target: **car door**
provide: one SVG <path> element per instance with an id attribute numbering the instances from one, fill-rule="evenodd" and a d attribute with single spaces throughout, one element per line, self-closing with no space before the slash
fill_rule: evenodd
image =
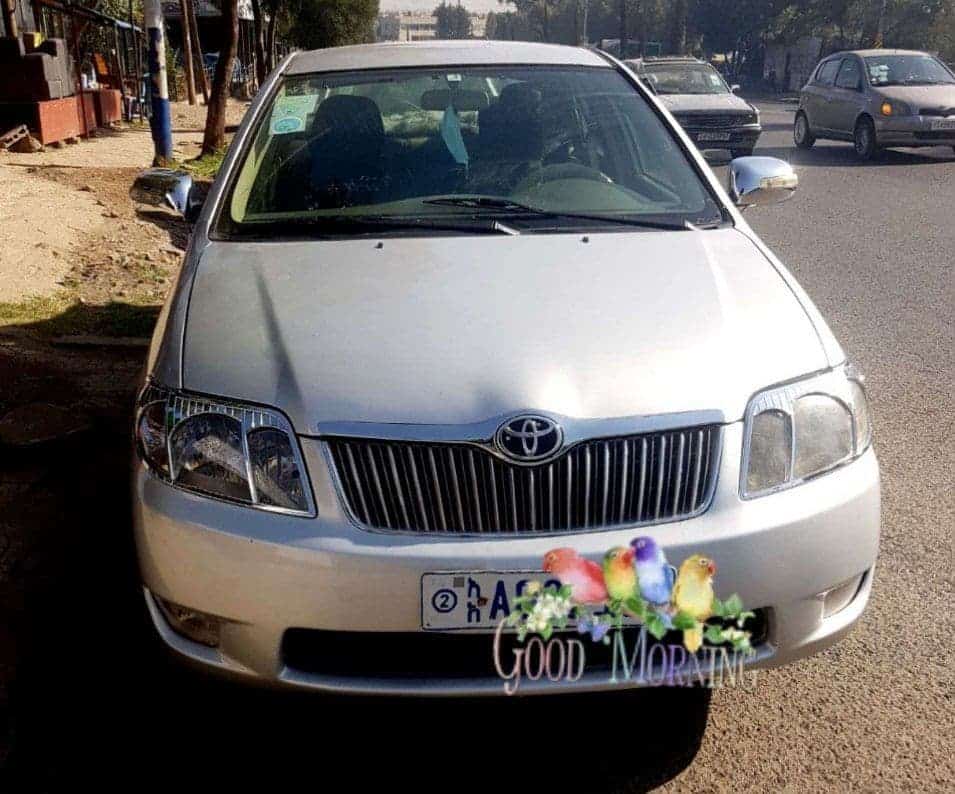
<path id="1" fill-rule="evenodd" d="M 831 101 L 830 96 L 833 89 L 834 81 L 842 59 L 836 58 L 825 61 L 820 64 L 804 94 L 804 108 L 809 118 L 810 125 L 814 131 L 828 131 L 830 127 L 830 121 L 829 106 Z"/>
<path id="2" fill-rule="evenodd" d="M 833 86 L 830 90 L 830 100 L 828 104 L 828 116 L 830 120 L 830 127 L 834 132 L 847 137 L 853 133 L 857 117 L 864 98 L 862 77 L 863 73 L 859 58 L 855 56 L 847 56 L 842 61 Z"/>

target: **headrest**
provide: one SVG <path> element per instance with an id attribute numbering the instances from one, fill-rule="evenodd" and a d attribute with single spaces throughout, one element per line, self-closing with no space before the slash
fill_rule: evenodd
<path id="1" fill-rule="evenodd" d="M 538 112 L 541 101 L 541 91 L 530 83 L 522 82 L 507 84 L 501 91 L 499 100 L 502 105 L 514 107 L 520 106 L 524 108 L 526 113 Z"/>
<path id="2" fill-rule="evenodd" d="M 347 95 L 333 95 L 324 100 L 315 111 L 312 123 L 314 132 L 318 135 L 333 134 L 350 137 L 383 138 L 384 130 L 381 114 L 374 101 L 366 97 Z"/>

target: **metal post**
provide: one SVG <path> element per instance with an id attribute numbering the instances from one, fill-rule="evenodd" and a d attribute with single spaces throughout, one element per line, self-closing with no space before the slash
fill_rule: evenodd
<path id="1" fill-rule="evenodd" d="M 167 165 L 172 159 L 172 139 L 165 57 L 165 41 L 164 37 L 162 8 L 160 0 L 144 0 L 144 19 L 148 42 L 148 62 L 152 92 L 151 103 L 152 113 L 150 121 L 155 154 L 154 165 Z"/>

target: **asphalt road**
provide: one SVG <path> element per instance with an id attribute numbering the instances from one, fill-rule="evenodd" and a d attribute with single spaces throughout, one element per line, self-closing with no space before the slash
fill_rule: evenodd
<path id="1" fill-rule="evenodd" d="M 859 164 L 849 144 L 820 142 L 810 151 L 794 150 L 791 136 L 793 106 L 759 101 L 765 131 L 756 153 L 783 158 L 794 165 L 801 182 L 797 194 L 789 203 L 748 211 L 749 223 L 793 272 L 823 313 L 848 354 L 865 372 L 874 413 L 875 441 L 882 472 L 883 520 L 880 560 L 872 600 L 860 624 L 847 640 L 819 656 L 763 675 L 753 696 L 721 691 L 712 700 L 707 731 L 693 764 L 670 785 L 695 790 L 713 787 L 807 790 L 955 790 L 955 597 L 955 270 L 955 153 L 949 148 L 888 151 L 873 163 Z"/>
<path id="2" fill-rule="evenodd" d="M 659 787 L 675 791 L 951 791 L 955 786 L 954 537 L 955 293 L 955 155 L 949 150 L 888 153 L 876 163 L 859 165 L 847 144 L 819 144 L 810 153 L 791 150 L 792 107 L 764 103 L 762 153 L 792 160 L 801 178 L 800 191 L 788 204 L 751 211 L 751 223 L 798 277 L 869 380 L 883 481 L 884 517 L 881 558 L 872 601 L 857 630 L 841 644 L 818 656 L 780 670 L 760 672 L 754 690 L 668 691 L 586 697 L 477 701 L 366 700 L 280 694 L 238 687 L 171 665 L 160 651 L 145 616 L 133 559 L 127 498 L 129 403 L 140 354 L 126 353 L 108 363 L 95 351 L 56 353 L 14 336 L 0 352 L 0 379 L 14 403 L 82 393 L 97 429 L 49 455 L 0 459 L 0 708 L 0 791 L 69 791 L 88 781 L 101 790 L 155 790 L 163 783 L 192 791 L 204 780 L 221 789 L 243 789 L 263 775 L 277 791 L 293 780 L 297 788 L 337 791 L 498 791 L 639 792 Z"/>

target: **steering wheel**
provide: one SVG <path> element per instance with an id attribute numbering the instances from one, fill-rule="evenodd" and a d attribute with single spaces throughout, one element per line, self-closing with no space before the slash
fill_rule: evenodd
<path id="1" fill-rule="evenodd" d="M 526 192 L 544 183 L 553 181 L 573 179 L 580 179 L 612 184 L 613 180 L 601 171 L 578 163 L 569 162 L 546 165 L 522 180 L 514 189 L 515 194 Z"/>

